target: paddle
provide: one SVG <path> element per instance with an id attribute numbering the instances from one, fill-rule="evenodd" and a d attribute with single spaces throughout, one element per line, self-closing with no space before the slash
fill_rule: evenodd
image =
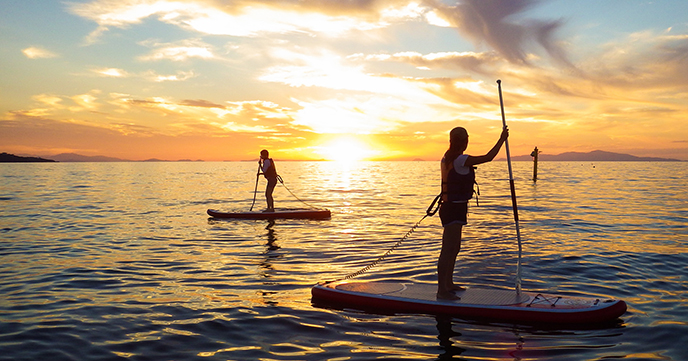
<path id="1" fill-rule="evenodd" d="M 512 205 L 514 215 L 518 245 L 518 256 L 516 276 L 516 291 L 519 295 L 521 291 L 521 259 L 522 249 L 519 225 L 518 211 L 515 190 L 509 147 L 508 137 L 505 142 L 508 165 Z M 503 127 L 506 127 L 505 115 L 501 87 L 501 80 L 497 80 L 499 95 Z"/>
<path id="2" fill-rule="evenodd" d="M 261 169 L 261 162 L 259 159 L 258 164 L 258 170 L 256 178 L 253 201 L 251 207 L 250 206 L 250 210 L 251 212 L 254 205 L 255 205 L 257 190 L 258 183 Z"/>

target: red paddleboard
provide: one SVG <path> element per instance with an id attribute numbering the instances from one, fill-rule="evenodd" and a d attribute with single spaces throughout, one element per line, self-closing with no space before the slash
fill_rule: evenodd
<path id="1" fill-rule="evenodd" d="M 514 291 L 471 287 L 456 293 L 460 300 L 442 300 L 436 298 L 437 285 L 399 282 L 358 282 L 338 281 L 318 284 L 312 288 L 312 302 L 317 305 L 351 308 L 367 311 L 381 311 L 385 313 L 418 313 L 447 315 L 467 319 L 480 319 L 501 322 L 530 323 L 585 324 L 600 323 L 615 320 L 626 312 L 627 307 L 625 301 L 607 298 L 577 297 L 525 292 L 518 294 Z"/>
<path id="2" fill-rule="evenodd" d="M 331 218 L 331 212 L 327 209 L 299 209 L 283 210 L 277 209 L 273 212 L 222 212 L 211 209 L 207 210 L 208 215 L 217 218 L 244 219 L 323 219 Z"/>

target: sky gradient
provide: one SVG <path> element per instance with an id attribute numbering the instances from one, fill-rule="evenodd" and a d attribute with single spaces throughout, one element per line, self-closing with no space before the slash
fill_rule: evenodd
<path id="1" fill-rule="evenodd" d="M 543 153 L 605 151 L 688 160 L 688 1 L 590 0 L 567 1 L 491 0 L 438 1 L 356 0 L 275 1 L 179 0 L 95 0 L 89 1 L 3 0 L 0 20 L 0 151 L 21 155 L 48 156 L 67 152 L 132 159 L 199 159 L 209 161 L 257 159 L 260 149 L 268 149 L 276 160 L 416 159 L 439 160 L 448 145 L 448 131 L 459 125 L 470 132 L 469 154 L 485 154 L 499 137 L 501 118 L 496 80 L 501 78 L 512 155 L 529 154 L 536 145 Z"/>

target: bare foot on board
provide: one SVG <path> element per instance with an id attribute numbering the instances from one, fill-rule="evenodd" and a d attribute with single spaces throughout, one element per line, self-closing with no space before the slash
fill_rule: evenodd
<path id="1" fill-rule="evenodd" d="M 452 292 L 451 291 L 449 292 L 437 292 L 436 297 L 437 295 L 437 299 L 444 300 L 460 300 L 461 298 Z"/>

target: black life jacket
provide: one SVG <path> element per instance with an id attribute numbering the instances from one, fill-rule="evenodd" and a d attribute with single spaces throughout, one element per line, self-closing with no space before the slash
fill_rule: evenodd
<path id="1" fill-rule="evenodd" d="M 442 182 L 446 187 L 445 191 L 443 186 L 443 192 L 446 196 L 446 201 L 453 202 L 466 202 L 472 198 L 474 193 L 478 193 L 474 189 L 474 185 L 477 184 L 475 176 L 475 171 L 476 167 L 469 167 L 469 171 L 468 174 L 459 174 L 452 165 L 452 169 L 448 171 L 447 180 Z"/>
<path id="2" fill-rule="evenodd" d="M 263 174 L 266 179 L 273 178 L 277 178 L 277 174 L 275 164 L 271 157 L 267 159 L 270 160 L 270 165 L 267 170 L 264 171 Z"/>

